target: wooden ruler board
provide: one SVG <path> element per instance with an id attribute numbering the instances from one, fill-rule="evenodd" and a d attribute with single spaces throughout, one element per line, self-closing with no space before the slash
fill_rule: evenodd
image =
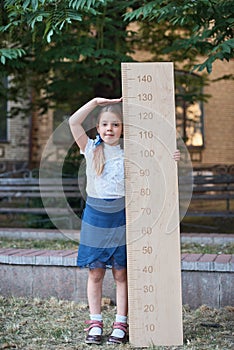
<path id="1" fill-rule="evenodd" d="M 148 347 L 153 345 L 170 346 L 183 344 L 181 274 L 178 186 L 177 164 L 172 156 L 176 148 L 176 136 L 173 62 L 163 63 L 122 63 L 122 82 L 124 125 L 125 177 L 126 195 L 126 229 L 128 273 L 129 332 L 130 342 L 134 347 Z"/>

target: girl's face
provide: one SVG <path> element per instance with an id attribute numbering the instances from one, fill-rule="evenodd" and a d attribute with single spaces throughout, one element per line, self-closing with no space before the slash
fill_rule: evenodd
<path id="1" fill-rule="evenodd" d="M 122 132 L 122 122 L 119 116 L 112 112 L 108 112 L 106 111 L 101 114 L 97 128 L 97 130 L 101 137 L 103 141 L 109 145 L 114 146 L 118 144 L 119 144 L 119 140 L 121 136 Z"/>

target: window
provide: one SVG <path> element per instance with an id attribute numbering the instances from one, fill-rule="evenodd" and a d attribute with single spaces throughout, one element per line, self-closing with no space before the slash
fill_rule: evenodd
<path id="1" fill-rule="evenodd" d="M 203 115 L 203 102 L 204 97 L 203 92 L 203 79 L 199 76 L 195 74 L 187 73 L 182 71 L 178 71 L 175 73 L 176 77 L 176 115 L 177 131 L 184 141 L 189 150 L 196 150 L 201 149 L 204 145 L 204 138 Z"/>
<path id="2" fill-rule="evenodd" d="M 0 90 L 0 141 L 7 141 L 7 77 L 3 78 L 2 78 Z"/>

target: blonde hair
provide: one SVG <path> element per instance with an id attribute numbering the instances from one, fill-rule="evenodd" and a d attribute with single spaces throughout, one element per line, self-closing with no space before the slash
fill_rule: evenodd
<path id="1" fill-rule="evenodd" d="M 103 143 L 102 141 L 94 150 L 93 155 L 93 160 L 94 168 L 96 172 L 97 175 L 101 175 L 103 172 L 105 164 L 105 159 Z M 99 123 L 102 113 L 107 112 L 109 112 L 114 113 L 123 123 L 122 109 L 122 105 L 120 104 L 112 104 L 114 105 L 109 105 L 101 108 L 100 112 L 99 112 L 97 120 L 97 124 L 99 124 Z"/>

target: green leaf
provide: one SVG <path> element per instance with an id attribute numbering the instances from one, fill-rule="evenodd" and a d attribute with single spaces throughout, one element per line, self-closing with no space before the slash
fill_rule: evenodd
<path id="1" fill-rule="evenodd" d="M 102 65 L 108 64 L 112 64 L 113 63 L 113 59 L 107 58 L 103 58 L 99 60 L 98 63 Z"/>
<path id="2" fill-rule="evenodd" d="M 33 9 L 35 12 L 38 8 L 38 0 L 31 0 L 31 4 L 33 8 Z"/>
<path id="3" fill-rule="evenodd" d="M 105 1 L 101 0 L 102 1 L 90 0 L 70 0 L 69 3 L 69 7 L 73 8 L 75 10 L 84 9 L 86 6 L 88 10 L 89 9 L 93 6 L 98 5 L 98 3 L 105 3 Z"/>
<path id="4" fill-rule="evenodd" d="M 21 57 L 26 54 L 25 50 L 17 48 L 15 49 L 6 48 L 4 49 L 0 49 L 1 61 L 2 64 L 5 64 L 7 59 L 11 60 L 14 59 L 18 59 L 16 58 Z"/>
<path id="5" fill-rule="evenodd" d="M 4 66 L 6 62 L 6 60 L 5 56 L 1 55 L 1 62 Z"/>
<path id="6" fill-rule="evenodd" d="M 64 22 L 63 20 L 61 24 L 60 24 L 59 28 L 60 32 L 64 26 L 65 22 L 66 23 L 65 19 Z M 69 23 L 68 20 L 67 23 Z M 66 19 L 69 20 L 71 19 Z"/>
<path id="7" fill-rule="evenodd" d="M 26 9 L 30 3 L 31 1 L 32 0 L 27 0 L 25 1 L 24 1 L 23 5 L 23 9 L 26 10 Z"/>
<path id="8" fill-rule="evenodd" d="M 46 38 L 48 43 L 52 42 L 51 41 L 51 36 L 52 36 L 54 32 L 53 28 L 52 30 L 51 28 L 47 34 Z"/>
<path id="9" fill-rule="evenodd" d="M 0 32 L 4 32 L 8 30 L 12 25 L 14 23 L 11 22 L 9 23 L 5 26 L 1 26 L 0 28 Z"/>
<path id="10" fill-rule="evenodd" d="M 213 64 L 212 60 L 208 59 L 206 65 L 207 72 L 210 74 L 212 71 L 212 62 Z"/>

